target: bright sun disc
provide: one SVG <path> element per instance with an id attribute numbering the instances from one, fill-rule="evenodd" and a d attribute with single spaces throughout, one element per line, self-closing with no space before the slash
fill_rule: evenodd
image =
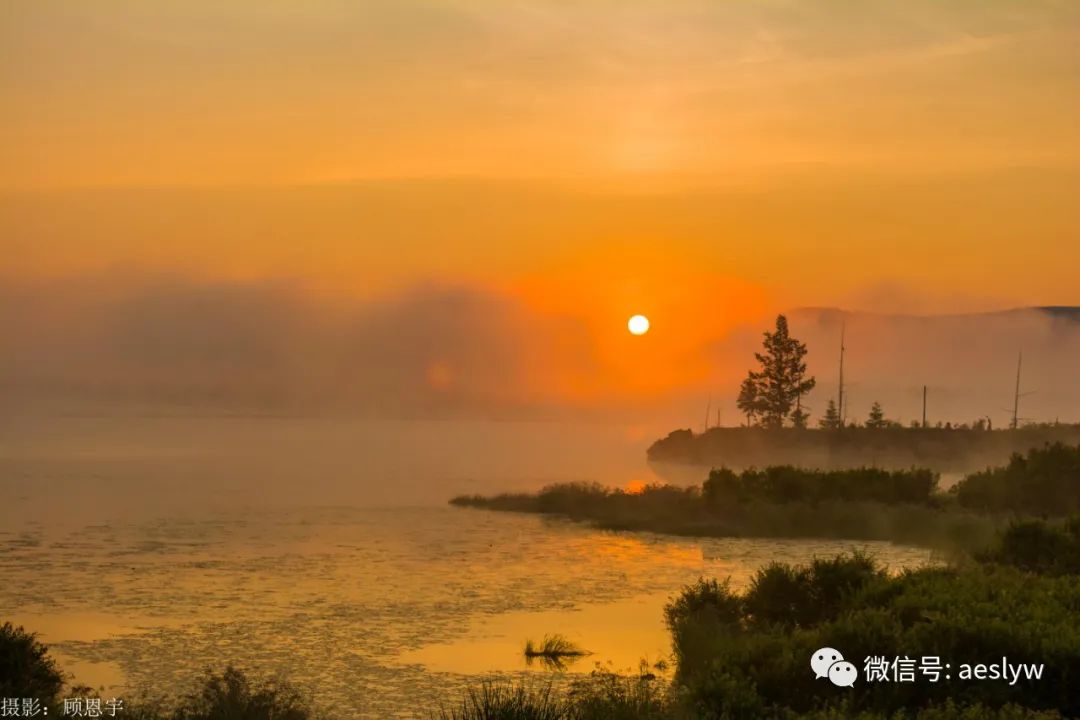
<path id="1" fill-rule="evenodd" d="M 649 331 L 650 324 L 648 318 L 639 314 L 629 318 L 628 325 L 629 332 L 634 335 L 642 335 Z"/>

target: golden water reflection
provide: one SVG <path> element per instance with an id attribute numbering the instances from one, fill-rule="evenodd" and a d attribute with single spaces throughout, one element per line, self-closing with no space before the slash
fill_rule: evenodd
<path id="1" fill-rule="evenodd" d="M 88 525 L 48 526 L 34 522 L 0 528 L 0 603 L 6 618 L 41 633 L 75 683 L 103 686 L 109 694 L 176 692 L 207 669 L 232 664 L 260 676 L 280 674 L 312 694 L 320 703 L 356 718 L 415 717 L 418 708 L 432 707 L 479 678 L 565 676 L 592 670 L 596 663 L 619 670 L 637 668 L 640 659 L 664 660 L 670 651 L 661 611 L 669 596 L 699 577 L 728 577 L 742 586 L 758 566 L 773 560 L 799 562 L 849 549 L 853 543 L 786 540 L 703 539 L 612 533 L 541 517 L 439 507 L 413 508 L 298 507 L 290 509 L 208 509 L 197 513 L 97 520 Z M 560 671 L 523 662 L 524 641 L 558 633 L 592 653 Z M 895 569 L 929 561 L 927 551 L 878 543 L 861 543 Z"/>
<path id="2" fill-rule="evenodd" d="M 462 672 L 474 674 L 528 670 L 544 672 L 551 668 L 541 663 L 528 663 L 522 654 L 525 639 L 537 639 L 556 631 L 590 654 L 577 658 L 564 658 L 568 670 L 587 670 L 597 664 L 619 670 L 635 669 L 642 658 L 652 662 L 668 658 L 671 649 L 669 637 L 663 621 L 663 608 L 671 594 L 667 592 L 655 592 L 607 603 L 589 603 L 567 610 L 519 611 L 474 618 L 463 637 L 452 642 L 431 644 L 398 656 L 403 664 L 417 663 L 434 672 Z"/>

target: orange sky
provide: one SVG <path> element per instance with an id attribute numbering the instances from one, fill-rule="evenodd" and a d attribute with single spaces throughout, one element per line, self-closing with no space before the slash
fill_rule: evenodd
<path id="1" fill-rule="evenodd" d="M 108 278 L 115 291 L 156 274 L 197 282 L 284 282 L 330 298 L 384 301 L 430 283 L 510 296 L 555 328 L 567 317 L 589 334 L 589 354 L 613 385 L 640 395 L 692 384 L 710 371 L 701 349 L 738 326 L 792 305 L 837 305 L 871 310 L 933 312 L 1079 302 L 1075 268 L 1080 266 L 1080 65 L 1080 4 L 1048 0 L 970 3 L 796 0 L 589 0 L 573 3 L 556 0 L 269 0 L 259 3 L 37 0 L 9 5 L 0 28 L 3 106 L 0 123 L 0 279 Z M 532 368 L 567 396 L 603 395 L 605 380 L 592 374 Z M 652 342 L 627 355 L 625 318 L 638 311 L 654 319 Z M 446 368 L 434 367 L 427 379 L 448 383 Z"/>
<path id="2" fill-rule="evenodd" d="M 1076 53 L 1079 11 L 1073 3 L 1043 1 L 959 3 L 871 1 L 859 3 L 789 0 L 714 2 L 443 0 L 270 0 L 258 3 L 39 0 L 7 7 L 3 26 L 5 105 L 3 183 L 4 187 L 321 182 L 363 178 L 469 176 L 577 179 L 655 185 L 655 177 L 767 182 L 777 167 L 804 164 L 920 173 L 1025 166 L 1074 166 L 1078 159 Z"/>
<path id="3" fill-rule="evenodd" d="M 301 275 L 353 284 L 428 278 L 504 277 L 592 257 L 604 268 L 625 243 L 653 246 L 652 264 L 667 270 L 705 265 L 718 274 L 785 288 L 781 301 L 840 302 L 884 284 L 923 294 L 949 280 L 949 296 L 1021 302 L 1068 302 L 1073 279 L 1063 269 L 1080 261 L 1074 198 L 1080 172 L 1079 6 L 1057 2 L 728 2 L 392 0 L 274 0 L 256 3 L 41 0 L 9 6 L 1 27 L 4 111 L 0 116 L 0 188 L 4 188 L 2 226 L 9 272 L 80 271 L 101 266 L 161 267 L 223 275 Z M 86 188 L 194 187 L 187 195 L 164 192 L 101 197 Z M 361 182 L 360 198 L 331 184 Z M 830 291 L 813 293 L 831 268 Z"/>

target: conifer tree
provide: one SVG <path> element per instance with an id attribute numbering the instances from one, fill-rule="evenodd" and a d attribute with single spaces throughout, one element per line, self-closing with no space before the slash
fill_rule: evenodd
<path id="1" fill-rule="evenodd" d="M 747 422 L 747 426 L 752 426 L 758 411 L 758 404 L 757 387 L 753 372 L 751 375 L 745 379 L 740 387 L 740 392 L 737 401 L 737 406 L 746 414 Z"/>
<path id="2" fill-rule="evenodd" d="M 758 417 L 761 426 L 771 428 L 781 428 L 801 398 L 817 384 L 813 377 L 806 378 L 806 364 L 804 360 L 807 350 L 805 344 L 790 336 L 787 319 L 784 315 L 778 315 L 774 332 L 764 332 L 763 352 L 755 353 L 755 357 L 760 364 L 760 370 L 750 371 L 741 388 L 738 406 L 749 418 Z"/>
<path id="3" fill-rule="evenodd" d="M 818 424 L 821 429 L 835 429 L 839 428 L 841 423 L 839 413 L 835 401 L 831 399 L 828 402 L 826 410 L 823 418 L 819 420 Z"/>
<path id="4" fill-rule="evenodd" d="M 885 420 L 883 410 L 881 405 L 879 402 L 875 401 L 872 406 L 866 424 L 866 428 L 878 429 L 886 427 L 889 422 Z"/>

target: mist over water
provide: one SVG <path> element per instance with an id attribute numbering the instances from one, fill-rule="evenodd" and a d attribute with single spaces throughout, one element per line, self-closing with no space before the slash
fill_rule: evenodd
<path id="1" fill-rule="evenodd" d="M 86 512 L 88 504 L 122 513 L 145 502 L 172 510 L 213 507 L 273 508 L 303 504 L 375 507 L 419 505 L 441 507 L 454 494 L 537 488 L 551 482 L 584 480 L 619 485 L 652 478 L 644 453 L 655 434 L 641 427 L 598 423 L 455 421 L 401 421 L 251 417 L 50 417 L 30 415 L 0 423 L 0 454 L 5 480 L 36 496 L 46 483 L 52 486 L 46 501 L 32 509 L 62 516 L 67 508 Z M 14 506 L 4 507 L 5 519 L 15 520 Z"/>
<path id="2" fill-rule="evenodd" d="M 481 677 L 561 678 L 522 662 L 524 640 L 559 632 L 594 653 L 568 670 L 587 673 L 595 662 L 622 671 L 670 652 L 662 611 L 668 597 L 699 577 L 731 577 L 739 587 L 763 564 L 775 560 L 797 563 L 866 545 L 894 570 L 931 561 L 929 551 L 886 544 L 772 539 L 694 539 L 612 533 L 541 517 L 457 509 L 445 504 L 454 495 L 538 490 L 549 483 L 587 480 L 622 488 L 667 479 L 684 485 L 703 481 L 708 468 L 665 467 L 661 479 L 646 462 L 646 448 L 676 427 L 701 428 L 707 406 L 726 426 L 738 423 L 732 398 L 767 325 L 744 324 L 699 340 L 710 372 L 667 380 L 638 398 L 609 391 L 619 383 L 574 318 L 542 317 L 510 297 L 468 287 L 415 289 L 388 303 L 333 304 L 281 285 L 176 282 L 117 286 L 7 286 L 0 312 L 10 331 L 0 357 L 0 384 L 7 396 L 0 420 L 0 605 L 10 619 L 40 633 L 75 679 L 116 694 L 176 692 L 203 669 L 233 663 L 257 675 L 282 673 L 327 706 L 360 718 L 411 717 Z M 876 316 L 812 310 L 791 313 L 792 332 L 810 346 L 810 370 L 820 382 L 806 404 L 817 412 L 831 395 L 840 326 L 846 325 L 849 418 L 877 399 L 895 420 L 912 418 L 924 383 L 930 388 L 930 420 L 969 421 L 990 414 L 1011 393 L 1017 347 L 1025 352 L 1026 382 L 1055 391 L 1025 396 L 1022 417 L 1067 420 L 1077 398 L 1074 369 L 1080 323 L 1038 311 L 949 317 Z M 666 357 L 632 357 L 620 370 L 675 367 Z M 575 392 L 594 383 L 608 389 L 594 396 Z"/>
<path id="3" fill-rule="evenodd" d="M 478 677 L 526 675 L 534 680 L 557 676 L 522 662 L 523 642 L 561 632 L 595 653 L 569 669 L 585 673 L 597 662 L 627 670 L 643 657 L 656 661 L 670 652 L 661 612 L 667 597 L 699 576 L 730 576 L 741 585 L 760 564 L 776 559 L 797 562 L 851 548 L 853 542 L 691 539 L 609 533 L 539 517 L 449 508 L 444 501 L 455 493 L 537 488 L 547 482 L 588 478 L 615 485 L 650 478 L 643 454 L 648 438 L 621 426 L 536 423 L 395 423 L 236 418 L 32 419 L 4 425 L 0 452 L 0 552 L 0 603 L 9 618 L 41 632 L 76 681 L 104 687 L 109 694 L 173 692 L 206 668 L 233 663 L 258 675 L 281 673 L 347 717 L 411 717 Z M 929 552 L 872 542 L 871 549 L 895 569 L 927 562 Z"/>
<path id="4" fill-rule="evenodd" d="M 468 284 L 422 284 L 368 298 L 321 295 L 297 283 L 278 281 L 202 281 L 180 275 L 140 278 L 120 274 L 19 282 L 0 278 L 0 316 L 7 338 L 0 352 L 0 388 L 6 396 L 2 414 L 257 415 L 391 419 L 602 421 L 636 425 L 658 438 L 674 427 L 702 427 L 708 409 L 710 424 L 735 425 L 744 420 L 734 404 L 737 391 L 775 314 L 760 309 L 760 317 L 670 325 L 660 316 L 647 337 L 633 339 L 625 330 L 626 316 L 612 316 L 599 329 L 588 305 L 579 314 L 542 311 L 516 294 Z M 1074 370 L 1080 358 L 1080 312 L 1068 308 L 1055 312 L 1037 309 L 941 315 L 877 314 L 813 308 L 789 311 L 792 333 L 808 345 L 808 372 L 819 381 L 803 402 L 815 421 L 837 392 L 841 328 L 845 333 L 845 410 L 849 420 L 863 420 L 875 400 L 883 404 L 887 417 L 906 423 L 921 418 L 923 386 L 927 388 L 929 421 L 955 424 L 989 418 L 995 427 L 1004 427 L 1011 417 L 1018 355 L 1023 352 L 1021 419 L 1046 422 L 1079 420 L 1080 382 Z"/>
<path id="5" fill-rule="evenodd" d="M 1075 371 L 1080 361 L 1080 312 L 1071 307 L 1058 310 L 1022 309 L 998 312 L 933 315 L 889 315 L 806 309 L 791 313 L 792 331 L 813 350 L 808 357 L 808 370 L 819 379 L 811 400 L 811 410 L 819 416 L 827 400 L 837 396 L 841 328 L 844 332 L 846 413 L 850 420 L 864 421 L 874 400 L 882 403 L 889 417 L 906 423 L 921 419 L 923 386 L 927 389 L 927 422 L 971 423 L 988 417 L 995 428 L 1004 428 L 1010 420 L 1016 386 L 1018 357 L 1022 352 L 1020 421 L 1073 422 L 1080 420 L 1080 378 Z"/>

